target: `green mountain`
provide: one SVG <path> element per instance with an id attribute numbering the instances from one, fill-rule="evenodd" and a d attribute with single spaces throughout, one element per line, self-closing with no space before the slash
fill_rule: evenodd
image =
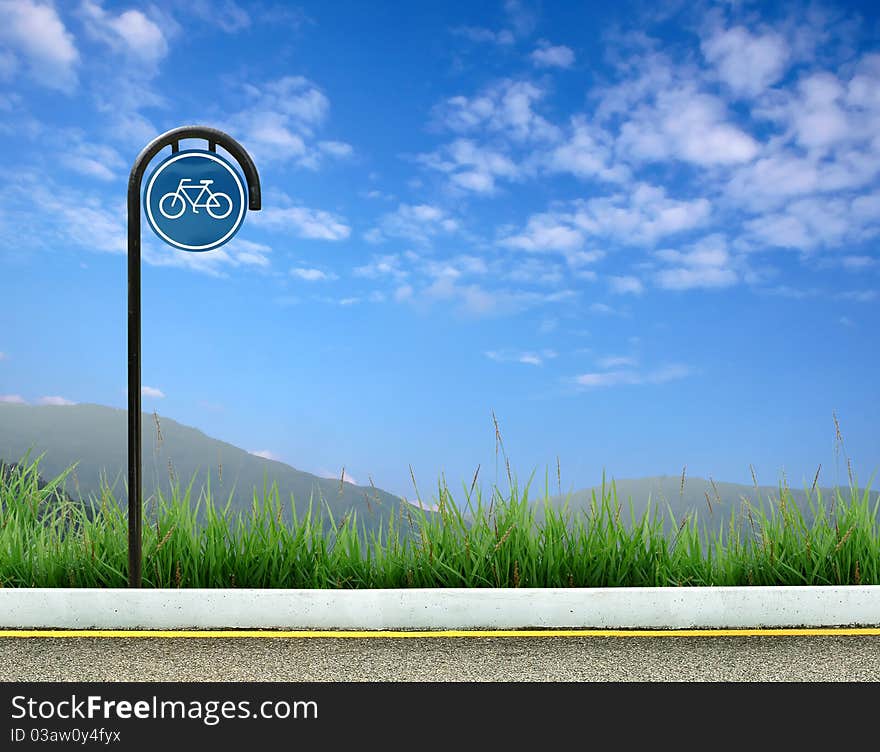
<path id="1" fill-rule="evenodd" d="M 142 420 L 143 497 L 145 502 L 159 490 L 168 498 L 174 478 L 183 490 L 195 476 L 190 499 L 194 504 L 208 481 L 216 505 L 222 507 L 231 496 L 230 513 L 251 510 L 255 488 L 260 499 L 264 488 L 277 484 L 287 521 L 292 519 L 290 500 L 292 495 L 299 516 L 306 512 L 310 499 L 314 499 L 314 512 L 324 509 L 321 499 L 328 505 L 337 524 L 350 512 L 355 512 L 359 529 L 363 523 L 369 532 L 387 525 L 389 514 L 397 515 L 403 500 L 383 490 L 319 477 L 293 468 L 283 463 L 256 456 L 225 442 L 211 438 L 200 431 L 164 417 L 144 413 Z M 125 507 L 127 502 L 127 411 L 93 404 L 62 406 L 40 406 L 0 403 L 0 461 L 19 462 L 29 450 L 31 460 L 42 454 L 38 470 L 43 478 L 52 480 L 76 462 L 76 469 L 68 476 L 64 490 L 72 499 L 82 500 L 98 496 L 103 479 L 112 489 L 115 500 Z"/>
<path id="2" fill-rule="evenodd" d="M 196 501 L 209 479 L 213 498 L 221 508 L 231 496 L 230 513 L 250 512 L 255 488 L 260 498 L 264 489 L 276 482 L 288 522 L 292 518 L 290 500 L 292 495 L 299 516 L 305 513 L 310 499 L 314 499 L 316 512 L 326 501 L 337 524 L 350 512 L 371 532 L 387 526 L 389 516 L 411 507 L 398 497 L 381 490 L 314 476 L 277 461 L 261 458 L 165 417 L 143 414 L 142 420 L 144 502 L 160 490 L 168 497 L 174 479 L 184 488 L 194 478 L 191 500 Z M 0 464 L 19 462 L 30 449 L 31 460 L 42 454 L 38 472 L 49 481 L 77 462 L 63 489 L 68 496 L 79 500 L 97 496 L 103 479 L 112 489 L 115 500 L 125 507 L 127 503 L 127 411 L 98 405 L 42 406 L 0 403 Z M 743 511 L 742 499 L 767 510 L 779 504 L 779 486 L 750 486 L 686 477 L 683 489 L 680 476 L 660 476 L 647 478 L 614 480 L 621 508 L 620 521 L 628 527 L 631 521 L 629 501 L 638 519 L 649 503 L 671 536 L 686 515 L 696 513 L 701 530 L 714 533 L 723 528 L 727 532 L 732 510 L 747 531 L 748 522 Z M 549 503 L 558 508 L 567 502 L 572 514 L 589 513 L 592 491 L 599 497 L 600 485 L 563 496 L 552 496 Z M 813 520 L 805 489 L 791 488 L 791 494 L 808 524 Z M 533 497 L 538 520 L 542 517 L 543 498 Z M 833 489 L 819 488 L 824 503 L 833 499 Z M 399 528 L 404 536 L 410 529 L 406 523 Z M 840 490 L 848 498 L 849 488 Z"/>
<path id="3" fill-rule="evenodd" d="M 726 538 L 732 513 L 744 532 L 748 532 L 750 524 L 744 506 L 744 500 L 751 504 L 752 510 L 763 509 L 769 517 L 772 506 L 779 510 L 780 490 L 778 486 L 756 486 L 713 481 L 698 477 L 686 477 L 683 488 L 681 476 L 657 476 L 637 479 L 614 479 L 617 500 L 621 507 L 620 520 L 627 528 L 631 528 L 630 500 L 636 520 L 640 519 L 650 502 L 650 518 L 663 519 L 665 534 L 673 534 L 686 515 L 696 514 L 700 531 L 714 533 L 723 528 Z M 557 510 L 567 502 L 569 511 L 574 515 L 589 513 L 594 491 L 597 501 L 601 500 L 601 485 L 564 495 L 551 496 L 550 503 Z M 806 490 L 790 487 L 791 497 L 801 512 L 808 526 L 813 521 L 813 511 L 808 500 Z M 817 493 L 821 495 L 822 503 L 827 510 L 835 494 L 832 488 L 818 487 L 809 491 L 814 507 L 817 502 Z M 840 486 L 840 492 L 846 500 L 850 498 L 850 488 Z M 542 518 L 542 499 L 536 502 L 536 517 Z M 606 480 L 606 493 L 610 492 L 611 478 Z M 876 500 L 876 494 L 871 494 L 872 501 Z"/>

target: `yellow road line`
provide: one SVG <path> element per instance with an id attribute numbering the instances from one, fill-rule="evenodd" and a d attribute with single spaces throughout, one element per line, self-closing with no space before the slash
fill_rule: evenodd
<path id="1" fill-rule="evenodd" d="M 780 628 L 776 629 L 704 629 L 648 630 L 642 629 L 620 630 L 584 629 L 562 630 L 455 630 L 433 631 L 335 631 L 225 630 L 0 630 L 0 638 L 253 638 L 481 638 L 504 637 L 599 637 L 612 638 L 635 637 L 711 637 L 734 636 L 880 636 L 880 628 Z"/>

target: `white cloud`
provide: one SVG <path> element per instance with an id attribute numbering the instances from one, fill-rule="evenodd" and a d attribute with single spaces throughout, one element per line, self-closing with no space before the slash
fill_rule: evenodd
<path id="1" fill-rule="evenodd" d="M 421 271 L 427 277 L 423 284 L 401 286 L 394 295 L 396 300 L 424 308 L 436 303 L 454 305 L 459 312 L 475 316 L 508 315 L 534 307 L 568 301 L 576 294 L 568 289 L 537 292 L 493 287 L 491 289 L 484 284 L 469 280 L 467 276 L 480 275 L 487 276 L 488 267 L 477 258 L 461 256 L 442 262 L 428 262 Z"/>
<path id="2" fill-rule="evenodd" d="M 0 0 L 0 17 L 4 18 L 0 26 L 0 42 L 7 44 L 26 61 L 30 75 L 41 84 L 50 88 L 66 92 L 71 92 L 77 83 L 76 66 L 80 58 L 72 35 L 66 28 L 53 5 L 35 2 L 31 0 Z"/>
<path id="3" fill-rule="evenodd" d="M 570 202 L 567 211 L 560 209 L 549 212 L 532 215 L 521 232 L 504 236 L 498 241 L 502 245 L 532 252 L 554 251 L 585 260 L 594 260 L 600 256 L 585 259 L 577 256 L 587 237 L 611 238 L 628 245 L 650 245 L 661 238 L 696 228 L 706 223 L 710 213 L 710 202 L 706 199 L 681 200 L 669 198 L 663 188 L 641 183 L 628 193 Z"/>
<path id="4" fill-rule="evenodd" d="M 729 257 L 724 236 L 717 233 L 702 239 L 691 246 L 691 250 L 685 253 L 674 250 L 661 250 L 656 252 L 655 256 L 669 263 L 703 267 L 712 266 L 725 266 L 729 261 Z"/>
<path id="5" fill-rule="evenodd" d="M 692 369 L 686 365 L 682 364 L 669 364 L 658 368 L 646 375 L 645 379 L 645 383 L 658 384 L 685 378 L 692 374 Z"/>
<path id="6" fill-rule="evenodd" d="M 717 165 L 731 165 L 750 161 L 759 153 L 759 145 L 752 136 L 727 121 L 726 107 L 718 97 L 697 91 L 691 84 L 659 91 L 652 104 L 642 104 L 622 126 L 617 146 L 636 161 L 659 162 L 678 160 L 706 167 Z"/>
<path id="7" fill-rule="evenodd" d="M 434 206 L 423 204 L 411 206 L 401 205 L 399 213 L 407 216 L 421 222 L 432 222 L 441 220 L 444 215 L 444 211 Z"/>
<path id="8" fill-rule="evenodd" d="M 436 284 L 424 292 L 429 299 L 436 300 L 456 299 L 459 303 L 461 310 L 472 315 L 486 315 L 517 310 L 521 310 L 521 304 L 506 291 L 490 290 L 478 284 L 461 285 L 451 285 L 449 290 L 438 291 Z"/>
<path id="9" fill-rule="evenodd" d="M 145 116 L 138 110 L 151 104 L 151 100 L 162 101 L 151 96 L 146 87 L 139 87 L 139 94 L 143 92 L 144 98 L 136 98 L 124 93 L 123 87 L 129 84 L 125 81 L 120 81 L 115 87 L 107 86 L 110 93 L 102 96 L 96 107 L 102 117 L 106 118 L 108 136 L 134 150 L 140 149 L 159 134 L 159 129 Z"/>
<path id="10" fill-rule="evenodd" d="M 313 156 L 309 154 L 303 137 L 288 125 L 286 115 L 279 112 L 262 111 L 259 115 L 243 114 L 238 117 L 245 134 L 244 138 L 261 157 L 261 161 L 265 160 L 292 159 L 303 165 L 309 165 Z"/>
<path id="11" fill-rule="evenodd" d="M 21 246 L 41 248 L 58 242 L 58 237 L 63 237 L 68 245 L 93 251 L 126 253 L 125 207 L 123 198 L 113 201 L 102 200 L 96 195 L 62 186 L 44 174 L 27 171 L 22 171 L 0 184 L 0 205 L 7 211 L 0 213 L 0 229 L 10 237 L 18 236 Z"/>
<path id="12" fill-rule="evenodd" d="M 681 290 L 697 288 L 708 288 L 727 287 L 736 283 L 738 279 L 736 274 L 733 270 L 714 267 L 684 267 L 659 271 L 657 275 L 657 283 L 661 288 L 673 290 Z"/>
<path id="13" fill-rule="evenodd" d="M 205 22 L 213 24 L 228 33 L 234 33 L 251 26 L 252 20 L 248 12 L 233 0 L 183 0 L 182 4 L 186 10 Z"/>
<path id="14" fill-rule="evenodd" d="M 877 265 L 877 261 L 874 257 L 866 256 L 848 255 L 841 258 L 841 263 L 844 268 L 851 271 L 857 271 Z"/>
<path id="15" fill-rule="evenodd" d="M 335 274 L 325 272 L 321 270 L 313 268 L 293 268 L 290 272 L 291 275 L 308 282 L 333 280 L 337 278 Z"/>
<path id="16" fill-rule="evenodd" d="M 527 36 L 532 32 L 537 22 L 536 16 L 534 12 L 527 8 L 521 0 L 505 0 L 504 4 L 504 8 L 511 25 L 518 36 Z"/>
<path id="17" fill-rule="evenodd" d="M 116 149 L 106 145 L 86 142 L 77 136 L 66 150 L 61 154 L 61 162 L 70 169 L 87 176 L 96 178 L 103 181 L 109 181 L 115 179 L 119 171 L 128 167 Z"/>
<path id="18" fill-rule="evenodd" d="M 544 363 L 541 357 L 537 355 L 529 353 L 524 353 L 519 357 L 518 362 L 525 364 L 532 365 L 540 366 Z"/>
<path id="19" fill-rule="evenodd" d="M 613 161 L 613 145 L 610 136 L 606 131 L 592 124 L 583 115 L 575 115 L 571 121 L 571 131 L 566 140 L 553 148 L 545 160 L 546 167 L 553 172 L 567 172 L 583 179 L 599 179 L 614 183 L 627 182 L 631 177 L 629 168 Z"/>
<path id="20" fill-rule="evenodd" d="M 355 276 L 368 278 L 372 279 L 384 277 L 390 277 L 397 280 L 405 279 L 408 275 L 408 272 L 402 268 L 402 257 L 398 254 L 383 255 L 373 256 L 370 263 L 354 268 L 353 273 Z"/>
<path id="21" fill-rule="evenodd" d="M 566 215 L 551 213 L 533 214 L 529 219 L 523 231 L 515 235 L 510 235 L 502 239 L 499 243 L 509 247 L 531 252 L 557 251 L 562 252 L 576 251 L 582 247 L 584 242 L 583 232 L 572 226 L 570 218 Z"/>
<path id="22" fill-rule="evenodd" d="M 261 86 L 247 84 L 244 89 L 258 109 L 268 109 L 286 116 L 304 130 L 309 130 L 323 123 L 330 109 L 330 101 L 316 85 L 302 76 L 284 76 Z"/>
<path id="23" fill-rule="evenodd" d="M 510 30 L 504 29 L 497 31 L 481 27 L 460 27 L 452 30 L 452 33 L 464 37 L 473 42 L 478 43 L 489 43 L 501 46 L 509 46 L 515 43 L 515 38 Z"/>
<path id="24" fill-rule="evenodd" d="M 821 292 L 817 289 L 805 289 L 792 287 L 788 285 L 778 285 L 778 286 L 760 289 L 760 292 L 767 294 L 794 299 L 803 299 L 817 297 Z"/>
<path id="25" fill-rule="evenodd" d="M 614 316 L 617 315 L 622 315 L 620 311 L 607 304 L 599 302 L 595 302 L 590 305 L 590 311 L 597 314 Z"/>
<path id="26" fill-rule="evenodd" d="M 862 188 L 875 180 L 880 173 L 880 141 L 877 137 L 877 124 L 880 119 L 880 97 L 868 92 L 880 90 L 880 55 L 864 55 L 857 62 L 849 79 L 824 71 L 816 71 L 801 77 L 795 87 L 781 90 L 762 100 L 762 106 L 756 109 L 756 115 L 776 128 L 779 132 L 769 139 L 760 159 L 735 171 L 728 187 L 728 194 L 737 202 L 755 211 L 778 206 L 788 199 L 807 195 Z"/>
<path id="27" fill-rule="evenodd" d="M 574 64 L 575 56 L 573 52 L 569 47 L 563 45 L 553 46 L 546 42 L 531 53 L 530 58 L 536 67 L 546 67 L 569 68 Z"/>
<path id="28" fill-rule="evenodd" d="M 0 395 L 0 403 L 27 404 L 26 400 L 20 395 L 16 394 L 8 394 L 6 395 Z"/>
<path id="29" fill-rule="evenodd" d="M 344 218 L 326 211 L 299 206 L 289 205 L 290 200 L 282 194 L 275 205 L 264 206 L 254 217 L 255 223 L 270 228 L 294 232 L 299 238 L 333 241 L 346 240 L 349 236 L 351 230 Z"/>
<path id="30" fill-rule="evenodd" d="M 864 55 L 859 61 L 852 77 L 847 84 L 846 101 L 848 106 L 852 108 L 858 108 L 876 113 L 880 108 L 880 91 L 878 91 L 877 83 L 880 78 L 880 53 L 870 53 Z"/>
<path id="31" fill-rule="evenodd" d="M 376 290 L 371 292 L 367 295 L 353 295 L 342 297 L 315 296 L 312 299 L 319 302 L 331 305 L 337 305 L 343 307 L 349 307 L 366 303 L 376 304 L 385 302 L 386 296 L 384 292 Z"/>
<path id="32" fill-rule="evenodd" d="M 556 262 L 544 257 L 529 256 L 522 259 L 514 259 L 511 269 L 504 275 L 505 279 L 521 283 L 557 286 L 566 280 L 566 274 L 563 266 Z"/>
<path id="33" fill-rule="evenodd" d="M 746 227 L 756 239 L 767 245 L 782 248 L 811 248 L 818 242 L 809 233 L 801 220 L 796 217 L 784 214 L 776 214 L 757 218 L 746 223 Z"/>
<path id="34" fill-rule="evenodd" d="M 790 202 L 782 211 L 768 212 L 744 223 L 745 229 L 755 243 L 768 247 L 789 248 L 804 251 L 811 251 L 823 247 L 839 247 L 849 242 L 859 242 L 877 235 L 880 230 L 880 216 L 861 211 L 866 199 L 870 203 L 871 196 L 862 196 L 851 201 L 841 198 L 828 198 L 810 197 Z"/>
<path id="35" fill-rule="evenodd" d="M 880 189 L 871 194 L 861 195 L 853 199 L 851 206 L 852 215 L 853 219 L 865 224 L 872 222 L 876 223 L 880 217 Z"/>
<path id="36" fill-rule="evenodd" d="M 495 189 L 495 178 L 500 177 L 514 180 L 519 176 L 520 170 L 510 158 L 501 152 L 477 145 L 474 141 L 467 139 L 457 139 L 437 152 L 419 155 L 418 161 L 433 169 L 448 174 L 450 181 L 453 185 L 468 191 L 491 194 Z"/>
<path id="37" fill-rule="evenodd" d="M 598 102 L 592 121 L 612 131 L 617 130 L 615 148 L 618 156 L 636 164 L 646 163 L 683 162 L 706 168 L 750 162 L 758 153 L 759 145 L 748 132 L 734 123 L 724 101 L 706 90 L 704 73 L 689 62 L 673 63 L 666 54 L 645 50 L 653 46 L 646 36 L 635 35 L 640 41 L 635 49 L 621 58 L 617 65 L 620 80 L 614 85 L 595 87 L 591 96 Z"/>
<path id="38" fill-rule="evenodd" d="M 872 302 L 878 298 L 878 294 L 876 290 L 860 290 L 858 291 L 845 291 L 840 294 L 841 298 L 858 302 Z"/>
<path id="39" fill-rule="evenodd" d="M 665 249 L 655 252 L 654 256 L 672 267 L 663 269 L 656 273 L 655 279 L 658 286 L 665 289 L 680 290 L 699 288 L 721 288 L 736 284 L 739 280 L 739 275 L 733 267 L 734 263 L 728 251 L 725 238 L 719 234 L 712 234 L 689 246 L 689 250 L 684 252 L 670 249 Z"/>
<path id="40" fill-rule="evenodd" d="M 353 152 L 353 147 L 348 143 L 337 141 L 320 141 L 318 144 L 318 148 L 330 155 L 337 158 L 343 158 L 351 156 Z"/>
<path id="41" fill-rule="evenodd" d="M 577 275 L 589 279 L 594 279 L 595 277 L 593 272 L 584 271 L 582 267 L 596 262 L 605 257 L 606 252 L 599 250 L 592 250 L 588 251 L 572 251 L 565 254 L 567 263 L 575 270 Z"/>
<path id="42" fill-rule="evenodd" d="M 369 242 L 380 242 L 389 237 L 406 239 L 422 246 L 430 245 L 430 239 L 439 234 L 446 234 L 454 232 L 459 229 L 458 222 L 449 216 L 445 210 L 429 204 L 410 205 L 401 203 L 394 212 L 387 213 L 381 217 L 378 226 L 365 236 Z"/>
<path id="43" fill-rule="evenodd" d="M 539 352 L 527 351 L 493 350 L 484 352 L 486 357 L 494 361 L 503 363 L 508 362 L 513 362 L 521 364 L 536 366 L 542 366 L 546 360 L 552 359 L 557 357 L 557 353 L 552 350 L 546 349 Z"/>
<path id="44" fill-rule="evenodd" d="M 790 57 L 789 45 L 780 34 L 771 31 L 761 34 L 753 34 L 741 25 L 725 30 L 717 29 L 700 44 L 706 60 L 715 66 L 718 76 L 737 94 L 753 97 L 760 94 L 782 77 L 786 70 Z"/>
<path id="45" fill-rule="evenodd" d="M 264 459 L 276 461 L 281 461 L 281 456 L 267 449 L 262 450 L 250 450 L 249 453 L 256 456 L 260 457 Z"/>
<path id="46" fill-rule="evenodd" d="M 404 302 L 413 299 L 414 289 L 411 285 L 407 284 L 406 285 L 402 285 L 396 288 L 394 292 L 394 300 L 397 302 Z"/>
<path id="47" fill-rule="evenodd" d="M 631 372 L 621 371 L 610 371 L 606 372 L 592 372 L 579 375 L 574 380 L 575 384 L 580 387 L 587 388 L 604 387 L 622 384 L 628 384 L 639 383 L 637 374 Z"/>
<path id="48" fill-rule="evenodd" d="M 271 247 L 264 244 L 246 240 L 237 237 L 221 249 L 226 252 L 228 257 L 227 261 L 234 266 L 245 265 L 265 267 L 271 265 L 267 255 L 271 252 Z"/>
<path id="49" fill-rule="evenodd" d="M 691 369 L 684 365 L 678 364 L 672 364 L 647 372 L 641 373 L 634 370 L 613 370 L 581 374 L 573 379 L 573 384 L 582 389 L 587 389 L 627 385 L 660 384 L 687 377 L 691 373 Z"/>
<path id="50" fill-rule="evenodd" d="M 434 110 L 434 118 L 446 128 L 456 133 L 467 133 L 476 131 L 502 134 L 516 142 L 555 140 L 559 134 L 558 129 L 534 111 L 535 106 L 547 93 L 532 82 L 505 79 L 488 87 L 475 97 L 456 96 L 449 98 Z"/>
<path id="51" fill-rule="evenodd" d="M 165 394 L 157 388 L 144 385 L 141 390 L 143 396 L 153 398 L 164 398 Z"/>
<path id="52" fill-rule="evenodd" d="M 644 290 L 644 286 L 639 278 L 632 276 L 610 276 L 609 282 L 612 292 L 619 294 L 629 294 L 640 295 Z"/>
<path id="53" fill-rule="evenodd" d="M 326 123 L 330 108 L 329 99 L 317 85 L 302 76 L 285 76 L 260 85 L 246 83 L 243 88 L 248 101 L 247 106 L 230 118 L 229 131 L 242 133 L 242 139 L 257 163 L 274 162 L 290 162 L 309 169 L 318 169 L 326 158 L 346 158 L 352 154 L 352 146 L 339 140 L 324 140 L 314 143 L 315 131 Z"/>
<path id="54" fill-rule="evenodd" d="M 575 210 L 571 221 L 589 235 L 609 236 L 629 245 L 651 244 L 660 238 L 699 227 L 709 219 L 711 208 L 710 202 L 704 198 L 682 200 L 669 198 L 664 188 L 640 183 L 628 193 L 574 202 L 573 206 Z"/>
<path id="55" fill-rule="evenodd" d="M 845 110 L 844 99 L 846 91 L 843 85 L 835 75 L 827 72 L 819 72 L 800 80 L 798 86 L 798 96 L 789 102 L 789 117 L 798 143 L 807 149 L 826 149 L 842 141 L 858 138 L 860 134 L 852 129 L 853 122 Z"/>
<path id="56" fill-rule="evenodd" d="M 817 165 L 811 160 L 786 152 L 777 152 L 758 159 L 753 163 L 734 172 L 725 191 L 737 202 L 758 210 L 777 205 L 788 197 L 809 193 L 818 189 L 820 181 Z"/>
<path id="57" fill-rule="evenodd" d="M 269 246 L 236 237 L 226 245 L 209 253 L 192 253 L 169 247 L 148 237 L 142 248 L 142 257 L 144 262 L 151 265 L 183 268 L 217 277 L 226 277 L 225 268 L 247 266 L 265 268 L 271 265 L 267 254 L 272 253 Z"/>
<path id="58" fill-rule="evenodd" d="M 60 396 L 45 396 L 38 399 L 37 404 L 44 405 L 64 406 L 75 405 L 75 402 Z"/>
<path id="59" fill-rule="evenodd" d="M 637 359 L 631 356 L 607 356 L 597 360 L 597 365 L 603 370 L 617 369 L 627 367 L 635 367 L 637 364 Z"/>
<path id="60" fill-rule="evenodd" d="M 442 261 L 427 260 L 423 265 L 423 271 L 431 277 L 442 277 L 449 276 L 455 278 L 467 275 L 482 275 L 487 273 L 488 269 L 486 263 L 481 257 L 463 254 L 447 258 Z"/>
<path id="61" fill-rule="evenodd" d="M 536 175 L 543 168 L 553 171 L 574 171 L 583 175 L 587 168 L 587 156 L 576 132 L 571 145 L 563 144 L 558 154 L 554 150 L 564 131 L 536 112 L 537 105 L 546 95 L 546 90 L 532 81 L 507 78 L 492 84 L 473 96 L 456 96 L 448 98 L 433 108 L 434 126 L 459 134 L 459 138 L 428 153 L 419 154 L 415 159 L 430 168 L 447 174 L 451 186 L 455 189 L 489 195 L 496 190 L 499 179 L 514 181 Z M 577 161 L 569 166 L 566 153 L 576 151 Z M 609 180 L 615 172 L 609 168 L 605 168 Z"/>
<path id="62" fill-rule="evenodd" d="M 87 23 L 87 28 L 95 37 L 100 39 L 113 49 L 131 56 L 143 63 L 155 65 L 168 53 L 168 44 L 161 27 L 139 10 L 126 10 L 117 15 L 106 12 L 101 3 L 94 0 L 84 0 L 81 4 L 81 12 Z"/>
<path id="63" fill-rule="evenodd" d="M 390 201 L 395 199 L 394 194 L 388 193 L 375 189 L 370 189 L 372 190 L 363 191 L 358 194 L 363 197 L 371 199 L 376 199 Z"/>
<path id="64" fill-rule="evenodd" d="M 259 109 L 269 108 L 287 116 L 302 129 L 310 129 L 323 123 L 329 111 L 330 104 L 328 99 L 316 85 L 302 76 L 285 76 L 260 86 L 247 83 L 245 90 Z"/>

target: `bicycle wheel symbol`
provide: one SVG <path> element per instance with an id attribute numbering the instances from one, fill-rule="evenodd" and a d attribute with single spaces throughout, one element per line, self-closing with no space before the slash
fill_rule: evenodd
<path id="1" fill-rule="evenodd" d="M 231 198 L 225 193 L 218 192 L 212 194 L 206 203 L 206 209 L 209 215 L 215 219 L 224 219 L 231 213 L 233 206 Z M 225 210 L 222 209 L 225 202 Z"/>
<path id="2" fill-rule="evenodd" d="M 159 202 L 159 211 L 166 219 L 177 219 L 183 214 L 186 208 L 186 203 L 183 198 L 179 196 L 177 192 L 170 192 L 162 196 Z"/>

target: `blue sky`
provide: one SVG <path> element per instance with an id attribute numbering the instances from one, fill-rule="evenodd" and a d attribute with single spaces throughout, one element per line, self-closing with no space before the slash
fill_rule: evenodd
<path id="1" fill-rule="evenodd" d="M 143 230 L 143 407 L 312 473 L 347 477 L 411 497 L 410 463 L 425 495 L 443 472 L 452 488 L 469 482 L 478 463 L 486 484 L 495 478 L 495 411 L 513 470 L 521 477 L 560 465 L 565 490 L 597 483 L 604 468 L 616 478 L 679 473 L 750 483 L 750 463 L 763 483 L 809 484 L 820 462 L 824 482 L 847 481 L 844 460 L 836 458 L 834 412 L 860 481 L 880 468 L 877 329 L 880 256 L 880 14 L 869 4 L 466 2 L 385 3 L 291 3 L 191 0 L 153 2 L 0 0 L 0 400 L 33 403 L 89 402 L 126 407 L 125 190 L 132 161 L 146 142 L 169 128 L 194 123 L 225 129 L 251 152 L 262 177 L 264 201 L 229 244 L 208 254 L 177 251 Z"/>

